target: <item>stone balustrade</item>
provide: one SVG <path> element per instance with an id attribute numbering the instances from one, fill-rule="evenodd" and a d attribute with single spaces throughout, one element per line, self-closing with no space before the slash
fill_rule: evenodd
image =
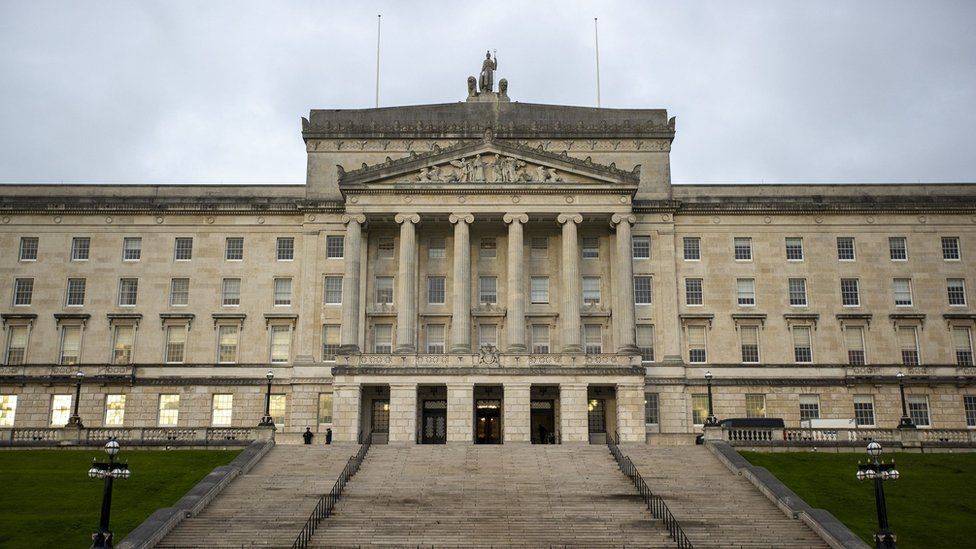
<path id="1" fill-rule="evenodd" d="M 469 354 L 364 354 L 337 357 L 336 366 L 361 367 L 403 368 L 528 368 L 553 367 L 574 368 L 616 368 L 628 370 L 641 365 L 640 356 L 608 354 L 587 354 L 558 353 L 554 354 L 499 354 L 495 355 Z"/>
<path id="2" fill-rule="evenodd" d="M 886 428 L 855 428 L 851 429 L 831 428 L 784 428 L 748 427 L 717 427 L 721 432 L 721 439 L 729 442 L 733 447 L 837 447 L 860 448 L 875 440 L 885 445 L 903 449 L 934 448 L 976 448 L 976 429 L 936 429 L 918 428 L 912 429 Z"/>
<path id="3" fill-rule="evenodd" d="M 125 428 L 95 428 L 52 427 L 48 428 L 10 428 L 0 429 L 0 447 L 21 446 L 31 447 L 86 446 L 99 447 L 112 438 L 127 446 L 245 446 L 256 440 L 263 440 L 271 438 L 272 429 L 231 427 L 169 428 L 165 427 Z"/>

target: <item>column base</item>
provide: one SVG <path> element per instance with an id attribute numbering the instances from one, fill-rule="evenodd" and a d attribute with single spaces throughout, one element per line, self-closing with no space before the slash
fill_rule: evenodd
<path id="1" fill-rule="evenodd" d="M 625 345 L 618 346 L 616 353 L 619 355 L 640 355 L 640 350 L 636 345 L 629 344 Z"/>
<path id="2" fill-rule="evenodd" d="M 455 345 L 450 348 L 450 353 L 455 354 L 471 354 L 472 351 L 470 345 Z"/>
<path id="3" fill-rule="evenodd" d="M 338 354 L 343 355 L 351 355 L 360 353 L 360 349 L 358 344 L 347 344 L 345 345 L 341 345 L 338 351 Z"/>
<path id="4" fill-rule="evenodd" d="M 527 346 L 524 344 L 510 344 L 507 348 L 506 352 L 511 353 L 525 353 L 527 350 Z"/>
<path id="5" fill-rule="evenodd" d="M 398 345 L 395 349 L 395 354 L 412 354 L 416 353 L 416 347 L 413 345 Z"/>
<path id="6" fill-rule="evenodd" d="M 582 345 L 576 344 L 567 345 L 562 348 L 562 353 L 575 353 L 579 354 L 583 353 L 584 349 L 583 349 Z"/>

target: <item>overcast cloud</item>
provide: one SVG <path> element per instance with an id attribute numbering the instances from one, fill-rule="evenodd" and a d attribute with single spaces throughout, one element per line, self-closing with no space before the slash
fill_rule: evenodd
<path id="1" fill-rule="evenodd" d="M 498 77 L 509 79 L 509 95 L 516 101 L 595 106 L 593 16 L 599 17 L 603 107 L 667 108 L 678 120 L 671 164 L 674 182 L 853 182 L 976 181 L 976 2 L 839 1 L 697 2 L 349 2 L 17 2 L 0 2 L 0 182 L 303 183 L 305 163 L 299 118 L 313 108 L 363 108 L 373 106 L 377 12 L 383 14 L 380 106 L 463 101 L 467 76 L 478 73 L 485 49 L 498 49 Z"/>

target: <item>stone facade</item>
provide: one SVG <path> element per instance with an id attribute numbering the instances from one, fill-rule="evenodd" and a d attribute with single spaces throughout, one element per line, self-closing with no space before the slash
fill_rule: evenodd
<path id="1" fill-rule="evenodd" d="M 790 427 L 809 417 L 848 419 L 894 427 L 902 413 L 895 374 L 904 370 L 913 413 L 936 429 L 976 426 L 972 333 L 976 319 L 970 296 L 976 241 L 975 185 L 670 185 L 669 154 L 676 126 L 665 110 L 603 109 L 479 101 L 392 109 L 315 110 L 303 122 L 309 175 L 305 186 L 218 186 L 6 185 L 0 203 L 0 281 L 4 365 L 0 367 L 0 427 L 49 428 L 73 405 L 76 371 L 84 372 L 78 413 L 86 426 L 251 426 L 264 415 L 266 372 L 273 372 L 272 403 L 280 440 L 298 441 L 301 431 L 333 429 L 335 441 L 442 442 L 587 442 L 616 431 L 623 441 L 685 441 L 699 431 L 706 370 L 713 373 L 715 415 L 782 417 Z"/>

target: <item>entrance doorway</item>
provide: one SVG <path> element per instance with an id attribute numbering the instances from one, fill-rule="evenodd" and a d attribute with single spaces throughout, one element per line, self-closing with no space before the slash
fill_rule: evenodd
<path id="1" fill-rule="evenodd" d="M 502 440 L 501 435 L 501 399 L 477 399 L 475 403 L 475 444 L 501 444 Z"/>
<path id="2" fill-rule="evenodd" d="M 616 401 L 615 386 L 596 386 L 590 385 L 588 389 L 587 402 L 587 421 L 590 444 L 605 444 L 607 440 L 607 433 L 613 433 L 616 429 Z"/>
<path id="3" fill-rule="evenodd" d="M 384 444 L 388 442 L 390 417 L 390 391 L 388 385 L 363 385 L 361 390 L 359 439 L 360 443 L 368 439 L 375 444 Z"/>
<path id="4" fill-rule="evenodd" d="M 446 438 L 447 406 L 447 400 L 424 400 L 423 405 L 421 427 L 421 444 L 446 444 Z"/>
<path id="5" fill-rule="evenodd" d="M 553 400 L 531 400 L 530 405 L 530 414 L 531 442 L 534 444 L 553 444 L 557 443 L 557 435 L 555 425 L 555 404 Z"/>

